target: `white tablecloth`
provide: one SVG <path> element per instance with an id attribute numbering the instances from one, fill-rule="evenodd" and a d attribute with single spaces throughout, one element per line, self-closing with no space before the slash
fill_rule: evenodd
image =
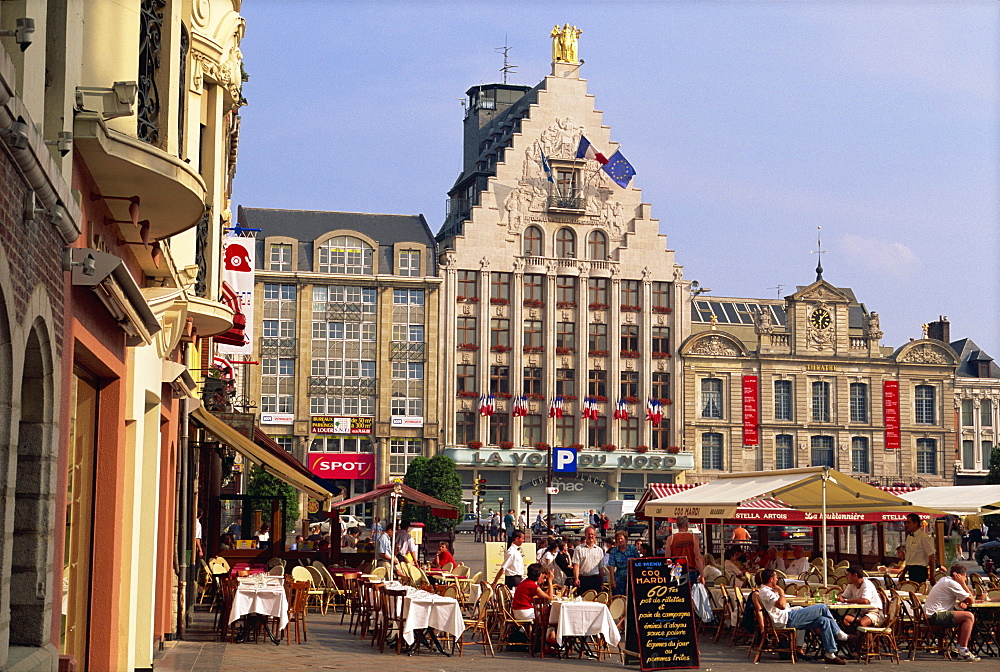
<path id="1" fill-rule="evenodd" d="M 615 646 L 620 642 L 620 634 L 606 605 L 598 602 L 565 602 L 553 601 L 549 621 L 556 624 L 556 643 L 562 645 L 564 636 L 589 636 L 602 634 L 610 645 Z"/>
<path id="2" fill-rule="evenodd" d="M 247 614 L 254 613 L 261 614 L 279 619 L 279 631 L 284 629 L 288 622 L 288 603 L 283 585 L 284 577 L 276 577 L 277 581 L 272 580 L 259 585 L 254 581 L 241 581 L 235 593 L 229 619 L 230 624 Z"/>
<path id="3" fill-rule="evenodd" d="M 405 642 L 412 645 L 415 640 L 414 631 L 420 629 L 431 628 L 449 633 L 457 638 L 461 636 L 465 629 L 464 621 L 459 603 L 456 599 L 430 593 L 425 591 L 407 587 L 407 595 L 404 602 L 404 615 L 405 619 L 403 637 Z"/>

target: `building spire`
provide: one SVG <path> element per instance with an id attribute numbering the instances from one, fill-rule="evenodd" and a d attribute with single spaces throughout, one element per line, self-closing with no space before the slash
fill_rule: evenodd
<path id="1" fill-rule="evenodd" d="M 819 281 L 823 280 L 822 254 L 826 252 L 826 250 L 822 249 L 821 238 L 821 227 L 817 225 L 817 250 L 812 253 L 818 254 L 818 260 L 816 270 L 817 276 L 815 281 Z"/>

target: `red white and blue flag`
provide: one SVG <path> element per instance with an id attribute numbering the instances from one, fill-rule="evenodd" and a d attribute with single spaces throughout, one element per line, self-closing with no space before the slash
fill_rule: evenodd
<path id="1" fill-rule="evenodd" d="M 584 401 L 582 409 L 581 418 L 588 419 L 597 420 L 599 416 L 598 412 L 596 399 L 592 396 L 587 396 Z"/>
<path id="2" fill-rule="evenodd" d="M 222 378 L 226 378 L 229 379 L 233 377 L 234 370 L 232 365 L 226 358 L 216 355 L 213 358 L 212 367 L 220 371 Z"/>
<path id="3" fill-rule="evenodd" d="M 620 398 L 618 401 L 616 409 L 613 415 L 614 419 L 629 419 L 629 414 L 627 406 L 625 400 Z"/>
<path id="4" fill-rule="evenodd" d="M 488 395 L 483 394 L 479 397 L 479 414 L 482 416 L 493 416 L 495 405 L 494 400 L 494 396 L 492 393 Z"/>
<path id="5" fill-rule="evenodd" d="M 514 398 L 511 415 L 514 417 L 523 417 L 527 415 L 528 410 L 527 399 L 525 395 L 521 395 Z"/>
<path id="6" fill-rule="evenodd" d="M 597 151 L 591 143 L 587 140 L 585 136 L 581 135 L 577 153 L 576 156 L 577 159 L 587 159 L 596 161 L 602 165 L 608 164 L 608 160 L 604 155 Z"/>
<path id="7" fill-rule="evenodd" d="M 651 398 L 647 400 L 647 417 L 646 419 L 654 424 L 654 426 L 658 426 L 663 419 L 662 404 L 658 399 Z"/>
<path id="8" fill-rule="evenodd" d="M 564 414 L 564 403 L 562 395 L 558 395 L 551 400 L 549 408 L 549 418 L 562 418 Z"/>

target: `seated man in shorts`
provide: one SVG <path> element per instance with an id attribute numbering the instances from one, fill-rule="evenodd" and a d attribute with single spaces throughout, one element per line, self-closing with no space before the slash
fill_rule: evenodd
<path id="1" fill-rule="evenodd" d="M 802 608 L 789 606 L 783 591 L 779 586 L 776 572 L 772 569 L 763 569 L 759 575 L 760 587 L 758 591 L 762 608 L 767 611 L 776 626 L 792 628 L 799 630 L 818 630 L 824 654 L 824 662 L 828 664 L 846 665 L 846 661 L 837 655 L 837 641 L 846 641 L 849 637 L 839 627 L 828 606 L 824 604 L 817 604 Z"/>
<path id="2" fill-rule="evenodd" d="M 844 617 L 843 622 L 845 627 L 883 627 L 885 623 L 884 606 L 873 582 L 865 576 L 861 567 L 853 566 L 846 569 L 846 575 L 848 582 L 845 586 L 839 601 L 843 603 L 862 605 L 862 610 L 857 616 L 849 614 Z"/>
<path id="3" fill-rule="evenodd" d="M 952 654 L 964 661 L 977 661 L 981 660 L 969 651 L 968 645 L 974 625 L 975 617 L 966 607 L 973 602 L 973 595 L 967 584 L 966 569 L 963 565 L 956 563 L 949 569 L 949 576 L 941 578 L 929 592 L 923 606 L 924 612 L 930 625 L 940 627 L 953 627 L 958 629 L 957 640 L 958 646 L 952 648 Z"/>

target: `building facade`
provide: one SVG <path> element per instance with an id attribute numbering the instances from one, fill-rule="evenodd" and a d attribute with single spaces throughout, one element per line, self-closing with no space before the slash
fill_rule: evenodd
<path id="1" fill-rule="evenodd" d="M 440 278 L 436 277 L 436 244 L 423 216 L 277 210 L 239 207 L 239 223 L 246 228 L 258 229 L 255 281 L 254 358 L 260 362 L 259 374 L 249 382 L 249 398 L 257 404 L 261 427 L 277 442 L 314 470 L 335 493 L 338 489 L 347 497 L 366 492 L 393 476 L 402 476 L 413 457 L 431 455 L 439 448 L 438 410 L 442 384 L 438 371 Z"/>
<path id="2" fill-rule="evenodd" d="M 858 301 L 851 290 L 832 285 L 820 278 L 781 300 L 770 300 L 695 296 L 691 298 L 691 335 L 680 347 L 687 404 L 682 442 L 695 452 L 694 480 L 708 480 L 721 473 L 827 465 L 869 482 L 932 485 L 952 484 L 955 476 L 953 441 L 955 421 L 952 407 L 958 358 L 948 343 L 937 338 L 915 339 L 894 350 L 882 347 L 878 316 Z"/>
<path id="3" fill-rule="evenodd" d="M 683 405 L 683 392 L 675 387 L 680 363 L 672 357 L 686 322 L 682 318 L 684 276 L 639 189 L 617 185 L 595 160 L 577 157 L 582 137 L 609 157 L 617 146 L 579 75 L 581 65 L 574 54 L 559 53 L 550 75 L 533 88 L 499 84 L 475 86 L 467 92 L 463 170 L 449 194 L 448 216 L 436 239 L 441 246 L 442 304 L 442 451 L 457 461 L 468 501 L 472 502 L 474 481 L 486 480 L 482 508 L 524 508 L 525 496 L 544 503 L 548 445 L 577 447 L 579 472 L 555 479 L 552 510 L 577 513 L 621 496 L 638 496 L 649 482 L 680 480 L 693 463 L 691 453 L 679 452 L 676 409 Z M 645 421 L 647 399 L 662 401 L 663 419 L 658 425 Z M 593 417 L 581 417 L 587 398 Z"/>
<path id="4" fill-rule="evenodd" d="M 980 485 L 992 466 L 991 459 L 993 451 L 997 444 L 997 432 L 1000 421 L 1000 366 L 970 338 L 950 342 L 959 359 L 954 388 L 954 408 L 956 432 L 955 452 L 956 456 L 956 484 Z M 948 342 L 950 335 L 950 325 L 944 317 L 929 324 L 929 335 Z"/>

